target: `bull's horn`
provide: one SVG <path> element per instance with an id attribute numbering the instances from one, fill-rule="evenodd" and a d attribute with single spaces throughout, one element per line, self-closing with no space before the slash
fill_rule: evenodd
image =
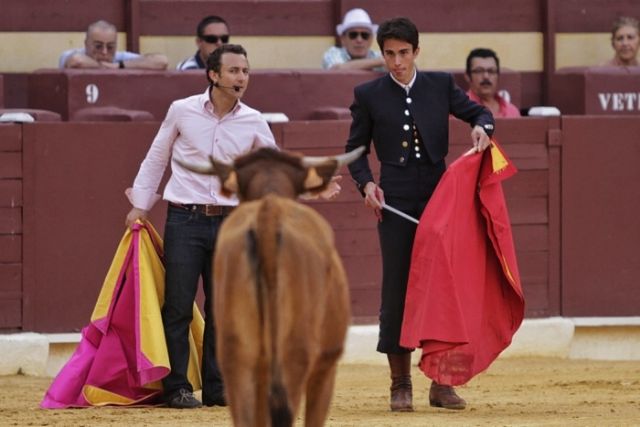
<path id="1" fill-rule="evenodd" d="M 361 155 L 365 150 L 365 146 L 361 146 L 353 150 L 346 153 L 335 156 L 326 156 L 320 157 L 304 156 L 302 160 L 302 165 L 306 167 L 314 167 L 324 163 L 331 160 L 335 160 L 338 164 L 338 169 L 342 166 L 350 163 L 354 161 L 361 156 Z"/>
<path id="2" fill-rule="evenodd" d="M 184 161 L 180 158 L 173 156 L 173 160 L 182 167 L 188 170 L 198 173 L 208 175 L 215 175 L 215 169 L 212 163 L 206 164 L 196 164 Z"/>

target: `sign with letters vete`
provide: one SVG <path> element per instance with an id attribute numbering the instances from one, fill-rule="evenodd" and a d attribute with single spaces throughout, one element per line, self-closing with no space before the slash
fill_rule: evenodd
<path id="1" fill-rule="evenodd" d="M 566 70 L 560 70 L 553 76 L 551 88 L 551 98 L 552 104 L 558 107 L 563 114 L 614 115 L 635 115 L 640 114 L 640 66 L 628 69 L 619 67 L 617 68 L 577 68 Z"/>
<path id="2" fill-rule="evenodd" d="M 600 105 L 602 111 L 618 112 L 622 112 L 626 111 L 631 112 L 636 111 L 640 111 L 640 92 L 601 92 L 597 94 Z"/>

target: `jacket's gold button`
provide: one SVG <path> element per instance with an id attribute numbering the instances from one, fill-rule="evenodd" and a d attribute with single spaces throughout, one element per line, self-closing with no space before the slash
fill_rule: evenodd
<path id="1" fill-rule="evenodd" d="M 400 162 L 404 162 L 405 159 L 402 155 L 399 160 Z"/>
<path id="2" fill-rule="evenodd" d="M 408 143 L 407 141 L 403 141 L 402 143 L 402 147 L 406 148 L 408 147 Z"/>

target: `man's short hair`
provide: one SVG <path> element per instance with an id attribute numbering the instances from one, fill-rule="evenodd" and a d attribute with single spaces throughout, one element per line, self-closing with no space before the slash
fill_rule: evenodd
<path id="1" fill-rule="evenodd" d="M 115 25 L 105 20 L 99 20 L 97 21 L 92 23 L 88 26 L 86 34 L 88 38 L 90 33 L 96 29 L 99 29 L 112 30 L 117 33 L 117 29 Z"/>
<path id="2" fill-rule="evenodd" d="M 243 46 L 236 44 L 226 44 L 221 46 L 216 49 L 208 56 L 206 66 L 206 70 L 207 78 L 211 84 L 212 83 L 209 77 L 209 71 L 211 70 L 217 73 L 219 73 L 221 69 L 221 59 L 223 54 L 228 53 L 232 53 L 242 55 L 247 57 L 247 53 Z"/>
<path id="3" fill-rule="evenodd" d="M 377 34 L 377 42 L 381 51 L 383 51 L 384 41 L 391 39 L 396 39 L 410 43 L 412 46 L 414 51 L 418 48 L 419 36 L 416 26 L 408 18 L 398 17 L 386 21 L 380 24 Z"/>
<path id="4" fill-rule="evenodd" d="M 482 58 L 493 58 L 496 63 L 498 75 L 500 71 L 500 63 L 496 53 L 492 49 L 484 48 L 476 48 L 471 51 L 468 55 L 466 61 L 466 74 L 471 77 L 471 65 L 472 59 L 477 57 Z"/>
<path id="5" fill-rule="evenodd" d="M 214 15 L 209 15 L 201 20 L 198 25 L 196 31 L 197 38 L 198 37 L 202 37 L 203 35 L 204 30 L 209 24 L 216 23 L 222 23 L 226 25 L 228 29 L 230 27 L 229 26 L 227 22 L 222 18 L 218 16 Z"/>

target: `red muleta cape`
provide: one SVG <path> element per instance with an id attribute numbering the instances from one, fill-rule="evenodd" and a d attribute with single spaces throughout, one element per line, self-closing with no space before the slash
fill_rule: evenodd
<path id="1" fill-rule="evenodd" d="M 452 385 L 463 384 L 488 367 L 510 343 L 523 318 L 524 302 L 509 219 L 502 188 L 501 181 L 513 175 L 516 169 L 495 143 L 482 153 L 462 156 L 448 168 L 421 217 L 416 233 L 406 298 L 400 345 L 407 348 L 423 348 L 419 366 L 426 376 L 441 384 Z"/>

